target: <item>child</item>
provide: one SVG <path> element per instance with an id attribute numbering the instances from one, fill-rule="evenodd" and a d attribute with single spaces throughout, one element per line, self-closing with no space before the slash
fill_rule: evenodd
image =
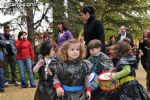
<path id="1" fill-rule="evenodd" d="M 114 55 L 113 50 L 115 45 L 113 45 L 109 47 L 108 47 L 107 51 L 108 50 L 107 54 L 108 56 L 112 61 L 114 66 L 116 66 L 117 60 L 118 59 L 114 57 Z"/>
<path id="2" fill-rule="evenodd" d="M 52 44 L 47 43 L 43 43 L 41 47 L 40 53 L 41 55 L 39 57 L 39 61 L 35 66 L 33 69 L 33 72 L 38 72 L 39 74 L 39 80 L 37 89 L 35 95 L 34 100 L 53 100 L 54 93 L 53 89 L 54 91 L 53 86 L 53 76 L 48 69 L 48 64 L 55 58 L 51 58 L 55 55 L 55 53 L 52 46 L 50 45 Z"/>
<path id="3" fill-rule="evenodd" d="M 94 39 L 89 42 L 87 48 L 88 46 L 89 51 L 91 56 L 89 57 L 89 61 L 93 64 L 92 71 L 96 73 L 97 75 L 102 73 L 103 72 L 107 71 L 108 70 L 112 67 L 113 67 L 113 63 L 109 57 L 105 54 L 102 52 L 101 51 L 101 47 L 102 45 L 100 40 Z M 100 98 L 104 97 L 100 94 L 103 92 L 99 89 L 101 88 L 98 88 L 92 91 L 92 100 L 100 100 Z"/>
<path id="4" fill-rule="evenodd" d="M 113 95 L 115 96 L 109 99 L 106 100 L 150 100 L 150 97 L 149 99 L 148 95 L 142 85 L 136 80 L 134 76 L 135 76 L 136 63 L 136 59 L 134 55 L 133 57 L 133 52 L 130 44 L 129 43 L 129 42 L 122 40 L 123 41 L 119 41 L 114 47 L 114 53 L 116 58 L 118 59 L 117 64 L 115 68 L 110 69 L 111 72 L 116 72 L 116 74 L 111 77 L 111 80 L 119 80 L 120 87 L 119 85 L 119 87 L 115 92 L 116 95 Z"/>
<path id="5" fill-rule="evenodd" d="M 74 39 L 66 41 L 63 45 L 62 43 L 62 45 L 59 49 L 58 53 L 59 63 L 58 62 L 52 63 L 50 65 L 50 69 L 54 69 L 53 74 L 55 71 L 55 77 L 58 77 L 59 81 L 54 81 L 54 87 L 56 90 L 57 96 L 55 100 L 88 100 L 86 99 L 90 100 L 91 96 L 90 92 L 88 76 L 91 72 L 91 70 L 92 64 L 88 61 L 83 59 L 85 56 L 85 48 L 82 43 L 81 45 L 80 42 Z M 84 89 L 86 89 L 86 94 L 84 90 Z"/>

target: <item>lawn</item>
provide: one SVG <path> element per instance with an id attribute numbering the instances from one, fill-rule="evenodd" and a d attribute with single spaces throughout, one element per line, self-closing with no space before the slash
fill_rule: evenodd
<path id="1" fill-rule="evenodd" d="M 20 79 L 20 74 L 18 65 L 16 63 L 16 72 L 18 80 L 19 82 L 21 78 Z M 38 73 L 34 73 L 34 78 L 36 81 L 39 77 Z M 29 80 L 29 76 L 26 70 L 26 75 L 27 80 Z M 10 65 L 9 67 L 9 73 L 11 79 L 11 74 Z M 24 68 L 26 69 L 26 67 Z"/>

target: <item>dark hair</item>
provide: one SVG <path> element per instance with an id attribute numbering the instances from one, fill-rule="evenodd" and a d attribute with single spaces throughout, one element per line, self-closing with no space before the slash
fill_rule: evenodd
<path id="1" fill-rule="evenodd" d="M 118 41 L 118 42 L 114 47 L 114 49 L 116 57 L 120 58 L 121 57 L 125 56 L 129 56 L 133 54 L 132 48 L 129 42 L 128 41 L 120 40 L 122 41 Z"/>
<path id="2" fill-rule="evenodd" d="M 95 7 L 91 5 L 89 5 L 84 7 L 79 11 L 81 12 L 85 14 L 86 14 L 87 11 L 91 16 L 95 16 Z"/>
<path id="3" fill-rule="evenodd" d="M 120 25 L 120 28 L 123 27 L 126 29 L 126 25 Z"/>
<path id="4" fill-rule="evenodd" d="M 7 24 L 6 26 L 5 24 L 4 29 L 10 29 L 10 28 Z"/>
<path id="5" fill-rule="evenodd" d="M 68 29 L 66 22 L 65 22 L 61 20 L 60 21 L 59 20 L 57 24 L 62 24 L 63 31 L 67 31 Z M 62 31 L 58 29 L 59 33 L 60 32 Z"/>
<path id="6" fill-rule="evenodd" d="M 142 39 L 147 38 L 149 33 L 148 32 L 150 31 L 146 30 L 142 33 Z M 147 33 L 147 37 L 144 36 L 144 33 Z"/>
<path id="7" fill-rule="evenodd" d="M 89 42 L 87 47 L 89 48 L 87 49 L 100 48 L 101 48 L 102 44 L 100 40 L 96 39 L 94 39 Z"/>
<path id="8" fill-rule="evenodd" d="M 44 56 L 49 55 L 52 47 L 50 43 L 49 43 L 46 42 L 42 43 L 40 50 L 40 55 L 41 53 L 43 57 Z"/>
<path id="9" fill-rule="evenodd" d="M 50 42 L 50 35 L 48 33 L 44 33 L 43 38 L 43 42 L 46 41 Z"/>
<path id="10" fill-rule="evenodd" d="M 109 45 L 110 45 L 111 47 L 112 43 L 111 39 L 114 37 L 117 43 L 117 37 L 115 35 L 111 35 L 113 36 L 110 36 L 109 42 L 110 41 Z M 116 43 L 115 42 L 115 44 L 116 44 Z"/>
<path id="11" fill-rule="evenodd" d="M 27 33 L 23 31 L 20 31 L 18 34 L 18 40 L 21 40 L 21 35 L 22 37 L 23 33 Z"/>
<path id="12" fill-rule="evenodd" d="M 48 37 L 49 39 L 50 37 L 48 33 L 44 33 L 43 38 L 44 39 Z"/>

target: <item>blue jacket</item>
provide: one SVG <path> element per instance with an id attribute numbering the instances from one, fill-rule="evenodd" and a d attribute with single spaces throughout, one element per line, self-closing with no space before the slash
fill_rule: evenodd
<path id="1" fill-rule="evenodd" d="M 15 42 L 13 38 L 14 37 L 10 35 L 9 38 L 10 43 L 12 50 L 12 51 L 16 56 L 17 50 L 15 47 L 14 42 Z M 3 33 L 1 37 L 4 42 L 5 40 L 5 45 L 6 43 L 6 39 Z M 8 53 L 6 52 L 5 52 L 6 54 Z"/>

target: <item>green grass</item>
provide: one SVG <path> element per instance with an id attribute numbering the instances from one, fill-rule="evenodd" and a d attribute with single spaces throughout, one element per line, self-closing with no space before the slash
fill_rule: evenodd
<path id="1" fill-rule="evenodd" d="M 18 81 L 22 80 L 21 79 L 18 65 L 16 63 L 16 72 Z M 39 77 L 38 73 L 34 73 L 34 79 L 37 80 L 38 80 Z M 24 67 L 26 71 L 26 79 L 29 80 L 29 76 L 28 73 L 26 69 L 26 67 Z M 9 67 L 9 74 L 11 80 L 11 74 L 10 65 Z"/>

